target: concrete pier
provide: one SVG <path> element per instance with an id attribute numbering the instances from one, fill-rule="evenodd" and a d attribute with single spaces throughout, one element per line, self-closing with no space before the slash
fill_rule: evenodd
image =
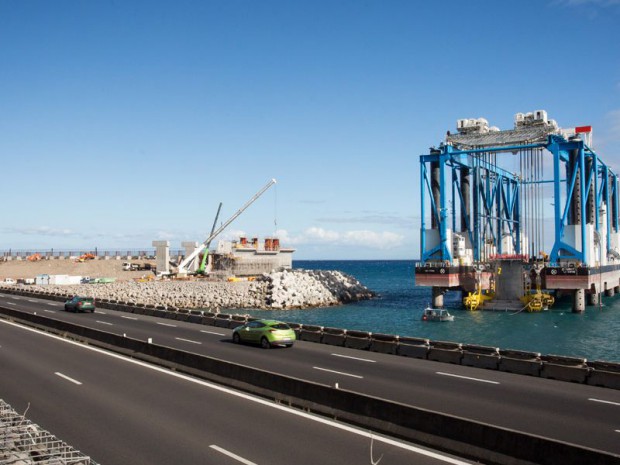
<path id="1" fill-rule="evenodd" d="M 573 313 L 580 313 L 585 311 L 585 290 L 581 289 L 573 290 L 573 298 L 572 309 Z"/>
<path id="2" fill-rule="evenodd" d="M 446 289 L 445 288 L 437 287 L 432 287 L 432 307 L 435 308 L 443 308 L 444 304 L 444 295 L 446 291 Z"/>
<path id="3" fill-rule="evenodd" d="M 600 293 L 589 293 L 591 294 L 587 294 L 587 305 L 592 306 L 599 305 Z"/>

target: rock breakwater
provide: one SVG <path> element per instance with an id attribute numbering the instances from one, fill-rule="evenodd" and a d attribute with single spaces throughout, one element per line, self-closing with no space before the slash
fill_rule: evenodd
<path id="1" fill-rule="evenodd" d="M 276 271 L 263 275 L 253 281 L 224 282 L 204 281 L 159 281 L 143 282 L 125 281 L 101 284 L 27 286 L 31 290 L 42 291 L 49 294 L 65 296 L 79 295 L 128 303 L 160 306 L 168 308 L 243 309 L 293 309 L 332 306 L 372 298 L 375 294 L 354 278 L 338 271 L 296 270 Z"/>

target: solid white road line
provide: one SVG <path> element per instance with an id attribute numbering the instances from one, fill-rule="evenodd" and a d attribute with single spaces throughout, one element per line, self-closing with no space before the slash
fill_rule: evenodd
<path id="1" fill-rule="evenodd" d="M 164 326 L 173 327 L 177 327 L 176 325 L 164 323 L 158 322 L 156 322 L 156 324 Z"/>
<path id="2" fill-rule="evenodd" d="M 134 317 L 132 317 L 121 315 L 121 319 L 122 318 L 130 320 L 138 320 L 138 318 Z"/>
<path id="3" fill-rule="evenodd" d="M 363 379 L 363 376 L 356 375 L 342 372 L 337 371 L 323 368 L 314 366 L 316 367 L 312 367 L 315 369 L 327 372 L 329 372 L 341 375 L 352 377 L 356 378 Z"/>
<path id="4" fill-rule="evenodd" d="M 226 336 L 224 335 L 226 334 L 217 332 L 202 330 L 200 330 L 201 333 L 205 333 L 215 335 L 222 336 Z"/>
<path id="5" fill-rule="evenodd" d="M 609 404 L 617 406 L 620 406 L 620 403 L 618 403 L 616 402 L 603 400 L 592 398 L 587 399 L 590 401 L 601 403 Z"/>
<path id="6" fill-rule="evenodd" d="M 476 381 L 486 383 L 492 384 L 496 384 L 496 385 L 500 384 L 499 382 L 488 380 L 470 377 L 464 376 L 448 373 L 440 372 L 436 372 L 436 374 L 464 379 Z"/>
<path id="7" fill-rule="evenodd" d="M 96 320 L 96 322 L 101 324 L 108 325 L 112 326 L 113 324 L 111 323 L 98 320 Z"/>
<path id="8" fill-rule="evenodd" d="M 332 420 L 299 410 L 292 409 L 281 404 L 276 404 L 271 401 L 205 381 L 144 362 L 100 349 L 96 347 L 84 345 L 78 342 L 63 338 L 59 336 L 15 323 L 0 319 L 0 324 L 5 324 L 54 339 L 60 342 L 69 344 L 129 363 L 137 365 L 154 371 L 221 392 L 294 415 L 353 434 L 429 457 L 454 465 L 470 465 L 471 463 L 428 450 L 365 430 L 352 426 L 336 422 Z"/>
<path id="9" fill-rule="evenodd" d="M 258 465 L 253 462 L 250 461 L 216 445 L 210 445 L 209 447 L 217 451 L 246 465 Z"/>
<path id="10" fill-rule="evenodd" d="M 57 372 L 55 372 L 55 376 L 56 375 L 69 381 L 77 385 L 82 385 L 82 383 L 61 373 Z"/>
<path id="11" fill-rule="evenodd" d="M 373 363 L 377 363 L 375 362 L 377 361 L 369 359 L 361 358 L 350 356 L 333 353 L 331 355 L 333 356 L 361 361 Z"/>
<path id="12" fill-rule="evenodd" d="M 185 339 L 177 337 L 175 337 L 175 339 L 180 341 L 187 342 L 195 344 L 202 344 L 202 343 L 198 341 L 188 340 L 190 339 Z"/>

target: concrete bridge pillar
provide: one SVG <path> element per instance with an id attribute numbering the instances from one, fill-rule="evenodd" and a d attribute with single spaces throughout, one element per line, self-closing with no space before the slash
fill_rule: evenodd
<path id="1" fill-rule="evenodd" d="M 612 287 L 605 290 L 605 295 L 608 297 L 613 297 L 615 294 L 615 288 Z"/>
<path id="2" fill-rule="evenodd" d="M 573 295 L 572 310 L 575 313 L 580 313 L 585 311 L 585 289 L 578 289 L 573 291 Z"/>
<path id="3" fill-rule="evenodd" d="M 197 241 L 186 241 L 181 244 L 185 251 L 185 257 L 187 257 L 193 253 L 200 245 Z M 198 258 L 195 258 L 187 270 L 195 272 L 198 268 L 199 262 Z"/>
<path id="4" fill-rule="evenodd" d="M 169 251 L 170 245 L 169 241 L 153 241 L 152 244 L 156 249 L 156 267 L 158 273 L 169 273 L 170 269 L 169 261 L 170 261 Z"/>
<path id="5" fill-rule="evenodd" d="M 435 308 L 443 308 L 444 304 L 444 295 L 446 291 L 444 288 L 432 286 L 432 307 Z"/>

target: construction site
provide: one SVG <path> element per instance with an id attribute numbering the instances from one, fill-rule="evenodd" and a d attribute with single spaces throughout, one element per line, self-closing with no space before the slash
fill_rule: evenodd
<path id="1" fill-rule="evenodd" d="M 587 305 L 601 305 L 601 295 L 611 296 L 620 291 L 620 260 L 618 220 L 618 177 L 592 148 L 592 126 L 562 128 L 543 110 L 515 114 L 513 129 L 501 130 L 483 118 L 458 120 L 455 134 L 448 131 L 444 141 L 420 157 L 421 203 L 420 260 L 415 269 L 416 286 L 432 286 L 432 307 L 443 308 L 445 292 L 460 290 L 464 307 L 470 310 L 500 310 L 536 312 L 550 308 L 558 298 L 570 298 L 573 312 L 584 312 Z"/>
<path id="2" fill-rule="evenodd" d="M 252 277 L 275 270 L 292 268 L 292 255 L 295 249 L 281 247 L 279 238 L 266 237 L 261 244 L 258 237 L 254 237 L 249 241 L 245 236 L 233 241 L 219 241 L 216 250 L 210 251 L 211 242 L 218 236 L 250 206 L 257 200 L 271 187 L 276 184 L 276 180 L 272 179 L 264 186 L 227 220 L 218 227 L 218 223 L 222 202 L 218 207 L 210 234 L 202 243 L 190 241 L 182 242 L 185 252 L 183 259 L 178 264 L 170 259 L 170 242 L 155 240 L 152 244 L 155 248 L 157 274 L 161 277 L 170 276 L 176 278 L 184 279 L 190 276 L 208 276 L 216 278 L 241 279 Z"/>
<path id="3" fill-rule="evenodd" d="M 11 251 L 3 252 L 0 258 L 0 278 L 5 277 L 5 283 L 12 284 L 18 279 L 20 284 L 77 284 L 83 282 L 110 282 L 131 279 L 138 282 L 149 282 L 158 279 L 176 279 L 187 280 L 208 278 L 215 280 L 246 280 L 275 271 L 292 269 L 293 254 L 296 249 L 283 247 L 278 237 L 267 237 L 262 240 L 255 236 L 250 238 L 243 236 L 233 240 L 222 239 L 212 248 L 212 242 L 246 210 L 277 182 L 272 179 L 253 196 L 227 220 L 218 225 L 222 204 L 218 206 L 210 234 L 203 242 L 187 241 L 181 243 L 183 248 L 171 250 L 169 241 L 154 240 L 152 244 L 155 251 L 129 251 L 125 252 L 105 250 L 82 252 L 52 250 L 36 252 Z"/>

